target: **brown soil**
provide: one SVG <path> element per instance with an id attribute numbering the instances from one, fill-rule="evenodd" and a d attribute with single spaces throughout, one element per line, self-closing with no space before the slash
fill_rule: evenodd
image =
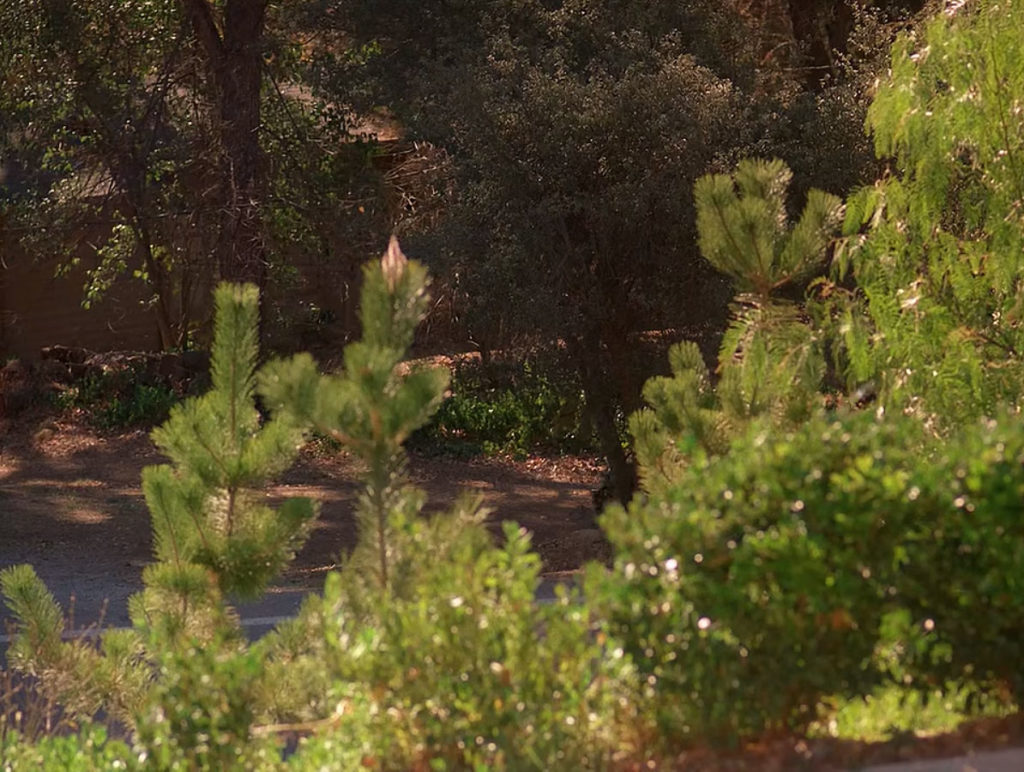
<path id="1" fill-rule="evenodd" d="M 679 755 L 670 768 L 688 772 L 832 772 L 908 762 L 906 772 L 925 772 L 919 765 L 928 760 L 950 759 L 982 752 L 1009 749 L 1019 749 L 1012 760 L 997 769 L 1024 769 L 1024 715 L 1016 714 L 1005 718 L 988 718 L 966 721 L 954 731 L 926 737 L 909 733 L 884 742 L 865 742 L 830 738 L 812 739 L 790 736 L 783 736 L 748 745 L 733 753 L 703 749 L 698 749 Z M 997 768 L 949 762 L 932 772 L 951 772 L 955 770 L 993 770 Z"/>
<path id="2" fill-rule="evenodd" d="M 151 558 L 150 520 L 139 485 L 142 467 L 164 461 L 143 431 L 105 436 L 89 429 L 80 417 L 35 414 L 3 428 L 0 443 L 0 567 L 26 562 L 33 564 L 62 603 L 73 593 L 92 622 L 92 610 L 104 598 L 110 599 L 113 624 L 121 621 L 114 609 L 139 586 L 141 569 Z M 548 571 L 577 568 L 586 559 L 602 556 L 602 545 L 594 537 L 594 515 L 590 490 L 598 485 L 601 469 L 593 458 L 476 459 L 459 460 L 413 456 L 410 460 L 411 477 L 429 496 L 428 510 L 437 511 L 451 505 L 462 490 L 479 491 L 491 513 L 487 520 L 497 534 L 502 520 L 513 520 L 528 529 Z M 321 514 L 310 538 L 281 582 L 288 587 L 319 588 L 324 574 L 354 545 L 357 536 L 352 509 L 359 489 L 357 464 L 349 456 L 311 447 L 269 492 L 272 497 L 309 496 L 321 502 Z"/>

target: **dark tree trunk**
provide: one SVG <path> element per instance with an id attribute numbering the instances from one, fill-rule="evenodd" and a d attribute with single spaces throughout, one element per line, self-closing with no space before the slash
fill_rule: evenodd
<path id="1" fill-rule="evenodd" d="M 585 395 L 587 411 L 602 453 L 605 457 L 608 465 L 611 492 L 617 500 L 624 504 L 630 500 L 637 487 L 637 476 L 635 467 L 623 448 L 616 418 L 618 403 L 612 391 L 611 383 L 603 365 L 605 358 L 599 335 L 595 333 L 587 333 L 573 347 L 573 356 Z"/>
<path id="2" fill-rule="evenodd" d="M 266 4 L 257 0 L 229 0 L 224 11 L 223 58 L 218 86 L 219 98 L 225 208 L 222 212 L 217 249 L 218 262 L 222 279 L 253 282 L 262 289 L 266 278 L 266 260 L 262 226 L 261 205 L 265 197 L 265 179 L 259 133 L 262 72 L 261 49 Z"/>
<path id="3" fill-rule="evenodd" d="M 171 320 L 170 301 L 172 294 L 169 278 L 164 268 L 156 261 L 148 229 L 140 224 L 136 229 L 136 237 L 141 249 L 143 264 L 148 274 L 155 293 L 155 315 L 162 349 L 167 350 L 180 345 L 186 320 L 182 316 L 175 325 Z"/>
<path id="4" fill-rule="evenodd" d="M 576 255 L 577 274 L 567 281 L 576 298 L 580 334 L 570 344 L 570 352 L 584 392 L 587 414 L 608 466 L 608 479 L 611 494 L 623 504 L 627 504 L 638 486 L 635 466 L 623 448 L 617 417 L 619 411 L 625 408 L 623 389 L 629 390 L 625 374 L 629 369 L 629 356 L 615 362 L 614 355 L 621 352 L 619 344 L 624 341 L 629 326 L 624 320 L 628 314 L 628 298 L 623 291 L 623 283 L 600 261 L 600 256 L 608 254 L 600 226 L 595 228 L 584 214 L 577 212 L 566 214 L 562 220 L 562 233 L 566 255 Z M 609 346 L 610 338 L 621 338 L 616 345 Z"/>
<path id="5" fill-rule="evenodd" d="M 266 258 L 261 209 L 266 191 L 263 156 L 259 137 L 262 72 L 261 52 L 267 4 L 266 0 L 226 0 L 219 29 L 214 11 L 208 0 L 181 0 L 205 59 L 218 111 L 218 126 L 220 159 L 219 202 L 221 209 L 216 254 L 220 275 L 223 280 L 252 282 L 262 289 L 266 281 Z"/>
<path id="6" fill-rule="evenodd" d="M 853 0 L 789 0 L 783 5 L 779 5 L 778 11 L 788 17 L 784 23 L 791 30 L 793 47 L 793 61 L 805 71 L 804 82 L 810 89 L 820 89 L 827 81 L 827 77 L 837 75 L 836 54 L 846 54 L 849 38 L 856 25 L 855 7 L 859 4 Z M 886 0 L 874 4 L 876 8 L 899 15 L 918 13 L 924 6 L 924 0 Z"/>

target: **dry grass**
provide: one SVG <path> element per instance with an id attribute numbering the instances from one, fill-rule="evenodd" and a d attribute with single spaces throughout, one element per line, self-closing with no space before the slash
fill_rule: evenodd
<path id="1" fill-rule="evenodd" d="M 45 736 L 70 732 L 76 728 L 76 724 L 67 718 L 57 702 L 40 688 L 36 679 L 4 668 L 0 670 L 0 747 L 12 732 L 32 743 Z"/>

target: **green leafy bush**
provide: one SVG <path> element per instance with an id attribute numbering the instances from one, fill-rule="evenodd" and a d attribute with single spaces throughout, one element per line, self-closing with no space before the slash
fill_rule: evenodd
<path id="1" fill-rule="evenodd" d="M 130 394 L 124 399 L 114 396 L 109 403 L 100 407 L 96 414 L 97 421 L 101 428 L 112 429 L 142 425 L 157 425 L 167 418 L 172 408 L 181 400 L 172 388 L 157 385 L 135 384 Z"/>
<path id="2" fill-rule="evenodd" d="M 915 471 L 916 503 L 930 499 L 935 508 L 919 508 L 902 553 L 896 582 L 900 599 L 913 621 L 927 626 L 929 645 L 924 657 L 916 658 L 907 666 L 925 685 L 953 681 L 977 683 L 981 691 L 1004 691 L 1024 706 L 1024 552 L 1016 547 L 1024 541 L 1024 522 L 1020 515 L 1024 492 L 1024 428 L 1016 411 L 975 422 L 941 445 L 932 458 L 920 458 Z"/>
<path id="3" fill-rule="evenodd" d="M 98 725 L 86 725 L 76 734 L 68 736 L 50 736 L 41 738 L 33 743 L 26 742 L 14 734 L 5 735 L 0 741 L 0 768 L 5 772 L 16 772 L 20 770 L 60 770 L 64 772 L 107 772 L 111 770 L 130 770 L 139 768 L 135 756 L 126 744 L 108 738 L 105 728 Z"/>
<path id="4" fill-rule="evenodd" d="M 907 441 L 911 426 L 881 422 L 863 414 L 846 422 L 822 417 L 789 434 L 760 421 L 722 456 L 695 455 L 690 466 L 662 494 L 608 510 L 601 521 L 616 550 L 615 572 L 607 578 L 595 572 L 586 592 L 648 681 L 654 711 L 666 736 L 721 739 L 810 722 L 825 695 L 863 693 L 879 681 L 881 675 L 871 664 L 893 574 L 893 555 L 911 515 L 909 472 L 918 448 Z"/>
<path id="5" fill-rule="evenodd" d="M 948 442 L 928 442 L 918 420 L 901 416 L 883 419 L 861 413 L 818 417 L 789 433 L 758 423 L 722 456 L 694 455 L 690 467 L 659 495 L 608 510 L 602 522 L 617 552 L 614 575 L 593 574 L 587 594 L 650 684 L 654 708 L 666 736 L 679 730 L 691 737 L 747 736 L 780 726 L 806 726 L 828 697 L 867 695 L 879 683 L 894 680 L 920 691 L 942 690 L 951 683 L 979 694 L 1007 691 L 1019 702 L 1024 695 L 1024 556 L 1010 546 L 1024 539 L 1018 504 L 1024 494 L 1024 430 L 1013 417 L 971 425 Z"/>
<path id="6" fill-rule="evenodd" d="M 292 669 L 320 672 L 311 694 L 299 691 L 289 695 L 298 713 L 315 705 L 320 715 L 331 715 L 329 731 L 300 747 L 299 755 L 328 759 L 325 743 L 331 739 L 338 755 L 328 763 L 335 768 L 354 751 L 349 738 L 363 737 L 359 753 L 382 768 L 487 769 L 591 769 L 609 765 L 618 751 L 635 751 L 639 728 L 632 713 L 630 667 L 623 657 L 606 657 L 580 600 L 567 594 L 550 606 L 535 603 L 539 564 L 524 533 L 507 523 L 505 547 L 495 549 L 471 501 L 453 515 L 397 522 L 393 535 L 395 587 L 385 595 L 364 572 L 349 569 L 330 576 L 323 598 L 311 598 L 298 619 L 280 632 L 273 645 L 282 677 L 268 681 L 282 683 Z"/>
<path id="7" fill-rule="evenodd" d="M 163 770 L 219 769 L 269 770 L 280 767 L 280 751 L 274 736 L 255 737 L 252 732 L 258 703 L 253 699 L 264 673 L 262 654 L 257 650 L 246 651 L 239 648 L 236 641 L 216 641 L 203 645 L 195 645 L 163 653 L 159 664 L 156 684 L 139 716 L 134 744 L 145 767 Z"/>
<path id="8" fill-rule="evenodd" d="M 582 394 L 570 383 L 559 383 L 529 363 L 503 369 L 494 377 L 493 368 L 476 363 L 463 363 L 455 370 L 451 385 L 452 395 L 443 402 L 427 426 L 413 437 L 413 447 L 458 454 L 479 454 L 510 453 L 521 456 L 538 451 L 578 452 L 593 449 L 592 437 L 585 425 Z"/>
<path id="9" fill-rule="evenodd" d="M 135 373 L 130 370 L 120 372 L 90 376 L 69 387 L 55 396 L 56 405 L 62 409 L 74 409 L 83 411 L 95 426 L 102 430 L 109 431 L 140 426 L 152 427 L 166 420 L 172 407 L 180 401 L 180 396 L 169 386 L 137 382 Z"/>
<path id="10" fill-rule="evenodd" d="M 981 699 L 976 688 L 949 684 L 940 689 L 929 691 L 912 691 L 899 684 L 890 684 L 879 688 L 870 694 L 845 700 L 837 700 L 827 720 L 808 730 L 811 735 L 826 735 L 863 742 L 879 742 L 916 734 L 921 736 L 955 732 L 962 722 L 982 717 L 1004 717 L 1016 711 L 1016 705 L 996 695 L 991 699 Z"/>

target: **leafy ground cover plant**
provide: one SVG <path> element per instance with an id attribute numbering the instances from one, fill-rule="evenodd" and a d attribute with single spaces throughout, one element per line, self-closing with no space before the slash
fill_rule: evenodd
<path id="1" fill-rule="evenodd" d="M 27 742 L 16 734 L 7 735 L 0 739 L 0 765 L 4 772 L 29 769 L 60 770 L 68 772 L 99 772 L 103 770 L 126 770 L 135 768 L 135 756 L 124 742 L 109 739 L 106 730 L 100 726 L 89 725 L 82 728 L 79 733 L 65 736 L 48 736 L 39 738 L 33 742 Z"/>
<path id="2" fill-rule="evenodd" d="M 173 406 L 180 401 L 179 395 L 170 386 L 137 382 L 136 373 L 129 369 L 118 373 L 102 376 L 92 376 L 63 390 L 55 395 L 54 399 L 58 408 L 82 410 L 98 428 L 104 430 L 114 430 L 140 426 L 152 427 L 166 420 Z"/>
<path id="3" fill-rule="evenodd" d="M 910 691 L 902 685 L 888 684 L 877 689 L 870 694 L 845 700 L 837 699 L 826 719 L 809 729 L 811 736 L 830 736 L 842 739 L 870 742 L 882 742 L 896 738 L 927 736 L 956 731 L 963 722 L 979 719 L 996 719 L 1012 715 L 1017 709 L 1016 704 L 1005 700 L 1001 695 L 993 695 L 991 699 L 982 699 L 977 689 L 953 684 L 931 691 Z"/>
<path id="4" fill-rule="evenodd" d="M 1024 706 L 1024 562 L 1024 555 L 1015 547 L 1024 537 L 1024 530 L 1019 513 L 1024 491 L 1024 429 L 1015 410 L 971 423 L 939 447 L 932 459 L 922 459 L 916 472 L 921 490 L 935 498 L 935 510 L 921 509 L 915 522 L 917 526 L 901 560 L 897 586 L 911 619 L 925 625 L 931 644 L 924 656 L 910 659 L 908 671 L 930 683 L 974 681 L 987 693 L 1003 692 Z"/>
<path id="5" fill-rule="evenodd" d="M 412 438 L 414 448 L 464 455 L 507 453 L 522 456 L 534 451 L 577 452 L 596 449 L 584 416 L 582 395 L 568 384 L 558 384 L 528 362 L 500 369 L 494 378 L 495 367 L 472 362 L 460 364 L 454 371 L 451 386 L 452 394 L 440 406 L 428 424 Z"/>

